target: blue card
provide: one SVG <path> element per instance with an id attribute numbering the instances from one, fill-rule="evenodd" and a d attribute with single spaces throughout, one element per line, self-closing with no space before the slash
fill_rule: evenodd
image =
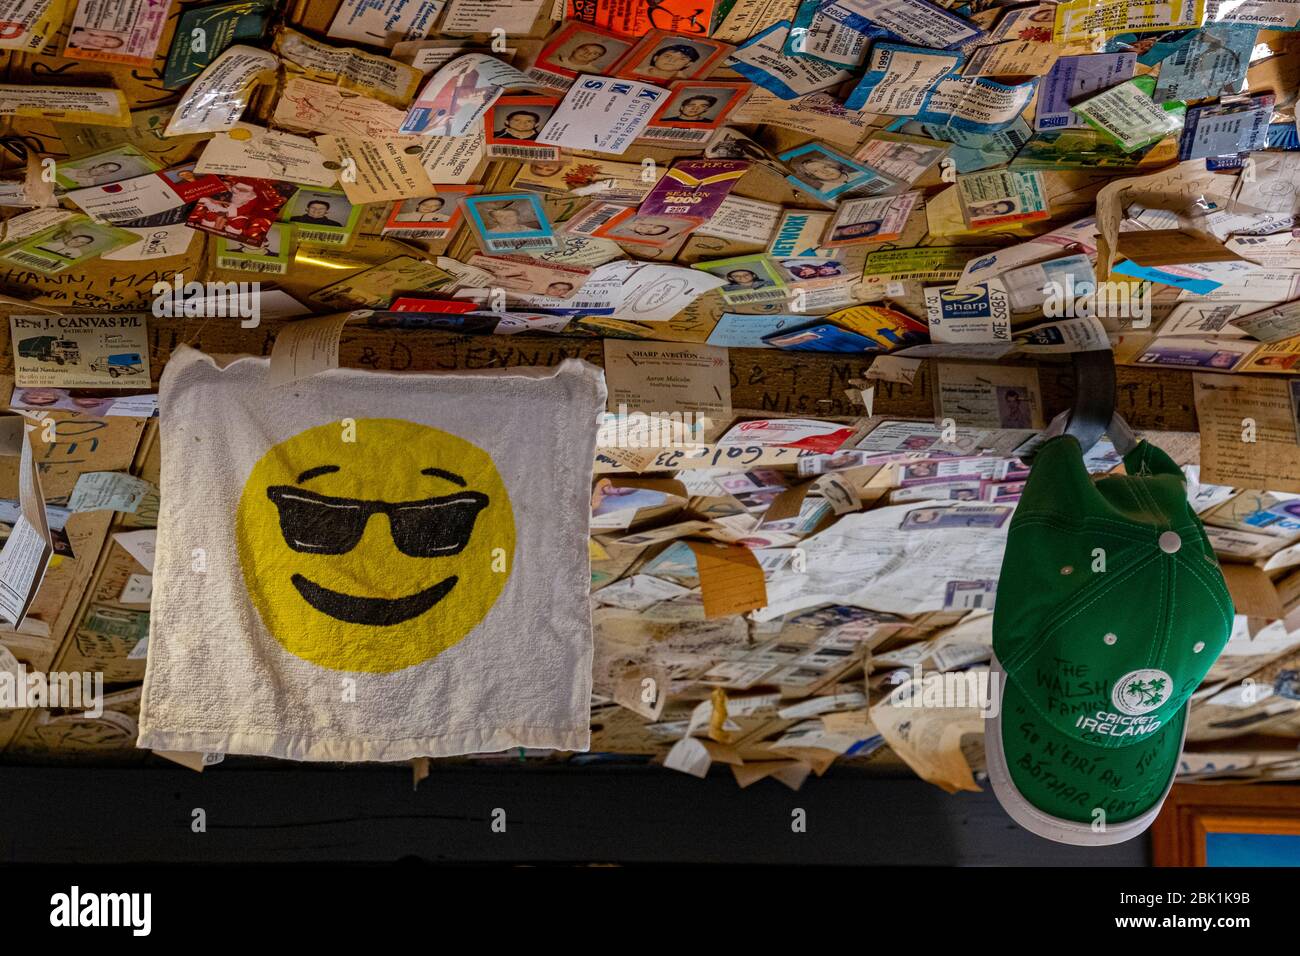
<path id="1" fill-rule="evenodd" d="M 759 348 L 772 347 L 763 339 L 769 335 L 776 335 L 807 324 L 810 316 L 798 314 L 758 314 L 724 313 L 717 322 L 706 341 L 708 345 L 733 348 Z"/>
<path id="2" fill-rule="evenodd" d="M 880 345 L 868 337 L 846 330 L 828 322 L 820 322 L 785 332 L 775 333 L 764 338 L 764 342 L 772 347 L 785 350 L 825 352 L 856 353 L 881 351 Z"/>

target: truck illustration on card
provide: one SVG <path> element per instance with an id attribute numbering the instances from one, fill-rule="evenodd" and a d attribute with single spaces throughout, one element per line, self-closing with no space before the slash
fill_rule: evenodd
<path id="1" fill-rule="evenodd" d="M 75 340 L 61 338 L 53 335 L 43 335 L 20 340 L 18 344 L 18 353 L 20 357 L 34 359 L 41 362 L 52 362 L 58 365 L 63 365 L 67 363 L 76 364 L 80 362 L 80 348 Z"/>

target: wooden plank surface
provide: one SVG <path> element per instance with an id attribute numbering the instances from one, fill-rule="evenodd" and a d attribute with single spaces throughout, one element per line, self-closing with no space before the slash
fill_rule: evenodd
<path id="1" fill-rule="evenodd" d="M 0 768 L 0 798 L 7 810 L 0 821 L 0 858 L 13 862 L 53 863 L 377 861 L 408 859 L 454 862 L 558 862 L 977 865 L 1140 866 L 1149 862 L 1149 844 L 1143 837 L 1115 847 L 1071 847 L 1042 840 L 1015 826 L 989 792 L 950 795 L 917 779 L 882 779 L 839 766 L 794 792 L 771 780 L 740 791 L 727 771 L 700 780 L 656 767 L 496 766 L 435 766 L 415 792 L 406 766 L 274 768 L 272 764 L 231 757 L 227 764 L 198 773 L 178 767 L 123 768 L 7 766 Z M 190 829 L 196 807 L 206 813 L 207 833 L 196 834 Z M 792 809 L 806 811 L 807 832 L 792 833 Z M 491 832 L 493 811 L 505 810 L 506 833 Z"/>

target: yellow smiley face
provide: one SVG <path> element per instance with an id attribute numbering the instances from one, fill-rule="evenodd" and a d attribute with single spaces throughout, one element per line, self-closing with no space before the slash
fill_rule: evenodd
<path id="1" fill-rule="evenodd" d="M 395 419 L 360 419 L 312 427 L 270 448 L 255 465 L 243 489 L 237 514 L 236 535 L 241 566 L 249 595 L 265 627 L 288 652 L 325 668 L 387 674 L 428 660 L 462 640 L 493 607 L 511 572 L 515 542 L 514 511 L 492 458 L 474 444 L 432 427 Z"/>

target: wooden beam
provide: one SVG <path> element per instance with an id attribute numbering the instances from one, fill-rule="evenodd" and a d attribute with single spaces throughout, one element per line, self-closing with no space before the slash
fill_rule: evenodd
<path id="1" fill-rule="evenodd" d="M 603 366 L 603 342 L 597 337 L 524 335 L 504 336 L 472 336 L 442 332 L 349 326 L 342 337 L 341 362 L 348 366 L 384 371 L 444 371 L 522 366 L 552 366 L 567 358 L 579 358 Z M 850 380 L 865 375 L 872 356 L 786 352 L 767 349 L 731 349 L 732 403 L 742 413 L 760 412 L 780 416 L 839 417 L 860 415 L 863 411 L 844 394 Z M 1190 372 L 1122 366 L 1118 370 L 1118 408 L 1135 428 L 1196 431 Z M 248 353 L 267 356 L 282 321 L 266 321 L 258 329 L 242 330 L 234 319 L 158 319 L 150 322 L 152 368 L 156 379 L 175 346 L 185 343 L 214 354 Z M 875 388 L 876 413 L 917 420 L 934 417 L 934 362 L 925 361 L 912 386 L 880 381 Z M 1049 417 L 1069 406 L 1073 385 L 1071 366 L 1063 361 L 1037 363 L 1046 413 Z"/>
<path id="2" fill-rule="evenodd" d="M 384 371 L 446 371 L 555 365 L 567 358 L 579 358 L 603 367 L 603 340 L 593 336 L 475 336 L 427 330 L 403 330 L 355 325 L 345 328 L 340 353 L 344 366 Z M 860 416 L 864 411 L 845 395 L 851 379 L 863 378 L 873 359 L 868 355 L 800 353 L 766 349 L 730 349 L 733 407 L 741 414 L 835 418 Z M 1190 372 L 1122 366 L 1117 370 L 1119 410 L 1135 428 L 1194 432 L 1196 424 Z M 151 378 L 154 388 L 170 354 L 183 343 L 215 355 L 269 355 L 278 329 L 289 320 L 265 320 L 257 329 L 243 329 L 235 319 L 150 319 Z M 874 412 L 905 419 L 934 419 L 934 361 L 924 361 L 912 385 L 877 382 Z M 1037 365 L 1047 417 L 1068 407 L 1074 382 L 1068 362 L 1012 362 L 1008 364 Z M 0 362 L 0 372 L 12 376 L 12 352 L 6 343 Z"/>

